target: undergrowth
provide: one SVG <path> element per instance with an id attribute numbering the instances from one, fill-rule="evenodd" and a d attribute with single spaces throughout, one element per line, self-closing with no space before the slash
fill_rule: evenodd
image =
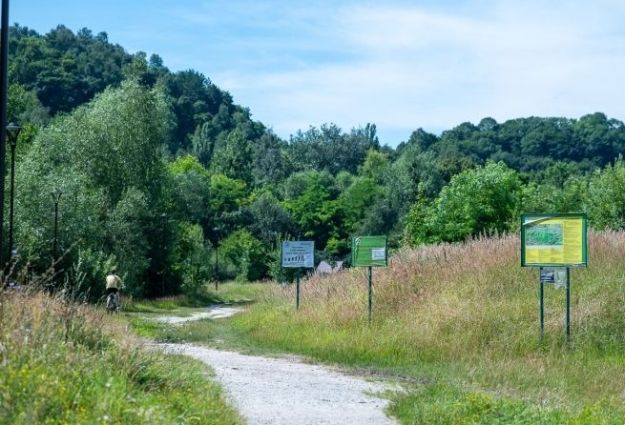
<path id="1" fill-rule="evenodd" d="M 54 423 L 72 424 L 105 423 L 128 424 L 236 424 L 241 422 L 235 412 L 225 403 L 220 388 L 210 381 L 208 370 L 203 364 L 185 357 L 164 355 L 155 349 L 144 349 L 138 340 L 132 337 L 123 321 L 86 305 L 78 305 L 37 292 L 33 293 L 7 291 L 0 293 L 0 423 L 15 424 Z"/>

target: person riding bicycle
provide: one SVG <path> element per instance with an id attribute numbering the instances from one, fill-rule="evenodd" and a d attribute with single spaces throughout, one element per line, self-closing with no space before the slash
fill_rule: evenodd
<path id="1" fill-rule="evenodd" d="M 123 283 L 120 277 L 114 274 L 114 268 L 106 277 L 106 295 L 108 300 L 112 294 L 114 298 L 115 304 L 114 308 L 117 309 L 119 301 L 119 290 L 123 287 Z M 107 304 L 108 307 L 108 301 Z"/>

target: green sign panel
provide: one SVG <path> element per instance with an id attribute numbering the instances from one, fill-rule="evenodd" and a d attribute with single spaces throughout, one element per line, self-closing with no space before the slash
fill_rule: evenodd
<path id="1" fill-rule="evenodd" d="M 358 237 L 354 237 L 352 243 L 352 265 L 355 266 L 373 267 L 378 266 L 382 267 L 387 266 L 388 255 L 387 244 L 387 240 L 386 236 L 360 236 Z"/>

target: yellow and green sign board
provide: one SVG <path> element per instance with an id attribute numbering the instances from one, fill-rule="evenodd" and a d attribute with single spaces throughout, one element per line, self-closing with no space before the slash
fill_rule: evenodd
<path id="1" fill-rule="evenodd" d="M 521 265 L 525 267 L 578 267 L 587 265 L 587 220 L 585 214 L 523 214 L 521 228 Z"/>
<path id="2" fill-rule="evenodd" d="M 387 266 L 388 253 L 387 250 L 387 240 L 386 236 L 359 236 L 353 238 L 352 245 L 352 265 L 357 267 L 360 266 L 367 266 L 371 267 L 380 266 Z"/>

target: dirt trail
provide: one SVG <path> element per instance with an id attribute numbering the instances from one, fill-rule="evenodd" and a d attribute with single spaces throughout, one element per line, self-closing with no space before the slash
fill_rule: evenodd
<path id="1" fill-rule="evenodd" d="M 334 368 L 308 364 L 292 357 L 271 358 L 267 357 L 243 355 L 239 353 L 196 346 L 188 344 L 162 344 L 163 349 L 167 352 L 187 355 L 205 362 L 214 369 L 217 379 L 223 386 L 235 406 L 250 425 L 394 425 L 395 421 L 386 417 L 383 411 L 389 401 L 375 395 L 383 391 L 398 389 L 382 383 L 369 382 L 364 379 L 344 374 Z"/>
<path id="2" fill-rule="evenodd" d="M 208 308 L 207 311 L 195 313 L 189 316 L 184 317 L 176 316 L 164 316 L 154 319 L 160 322 L 170 324 L 181 324 L 192 321 L 201 320 L 207 318 L 216 319 L 229 317 L 244 310 L 241 308 L 236 307 L 214 306 Z"/>

